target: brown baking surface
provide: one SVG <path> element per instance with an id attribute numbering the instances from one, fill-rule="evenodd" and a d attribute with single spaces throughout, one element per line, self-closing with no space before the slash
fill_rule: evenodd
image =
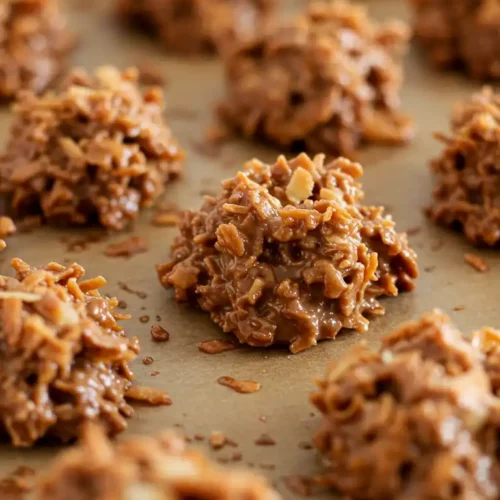
<path id="1" fill-rule="evenodd" d="M 297 355 L 290 355 L 287 348 L 260 350 L 245 347 L 211 356 L 198 350 L 199 342 L 218 338 L 227 339 L 202 311 L 174 303 L 171 291 L 165 291 L 157 280 L 154 265 L 166 260 L 176 228 L 154 226 L 150 222 L 155 211 L 145 212 L 131 232 L 108 236 L 96 228 L 72 231 L 43 228 L 12 236 L 7 241 L 7 249 L 0 254 L 0 273 L 10 274 L 9 261 L 16 256 L 36 265 L 52 261 L 77 261 L 86 268 L 88 278 L 102 273 L 109 281 L 103 292 L 115 295 L 128 306 L 123 312 L 134 314 L 126 326 L 129 335 L 137 335 L 141 342 L 142 352 L 133 365 L 139 383 L 167 390 L 173 401 L 172 406 L 155 408 L 139 407 L 125 434 L 153 434 L 163 428 L 176 426 L 191 439 L 195 434 L 209 438 L 211 431 L 220 431 L 237 443 L 242 459 L 237 465 L 250 463 L 274 481 L 286 499 L 297 499 L 285 486 L 283 477 L 320 472 L 318 456 L 314 450 L 304 449 L 303 442 L 309 442 L 319 423 L 319 416 L 309 403 L 309 396 L 314 387 L 313 378 L 324 374 L 328 362 L 363 338 L 371 345 L 377 344 L 381 335 L 403 321 L 415 318 L 434 307 L 439 307 L 449 314 L 459 329 L 467 333 L 486 325 L 500 328 L 500 318 L 497 312 L 497 295 L 500 282 L 500 255 L 498 251 L 472 249 L 462 236 L 434 226 L 423 217 L 422 208 L 430 202 L 433 181 L 427 167 L 428 161 L 437 154 L 441 145 L 431 137 L 433 131 L 447 131 L 452 102 L 466 98 L 479 89 L 479 85 L 459 74 L 434 72 L 429 66 L 414 47 L 407 60 L 407 80 L 403 93 L 403 110 L 415 119 L 418 129 L 416 138 L 408 147 L 388 148 L 367 147 L 359 158 L 365 168 L 364 185 L 368 202 L 384 204 L 394 216 L 399 230 L 411 229 L 410 242 L 419 255 L 422 272 L 415 291 L 384 301 L 386 316 L 372 321 L 368 334 L 341 333 L 335 341 L 326 341 Z M 82 34 L 82 43 L 73 61 L 90 70 L 103 63 L 122 67 L 147 61 L 158 65 L 167 78 L 167 113 L 169 124 L 188 154 L 185 178 L 167 187 L 165 200 L 182 208 L 198 208 L 202 200 L 200 193 L 217 191 L 219 180 L 233 175 L 247 159 L 254 156 L 273 162 L 279 151 L 242 141 L 231 142 L 218 151 L 204 152 L 200 145 L 207 126 L 211 123 L 213 103 L 223 94 L 221 65 L 216 59 L 187 59 L 165 56 L 153 42 L 120 29 L 99 5 L 109 2 L 93 2 L 93 8 L 77 0 L 67 0 L 67 4 L 74 7 L 69 24 Z M 3 444 L 0 448 L 0 475 L 4 475 L 21 465 L 38 468 L 57 452 L 55 447 L 17 450 Z M 129 259 L 106 257 L 105 251 L 109 243 L 121 241 L 133 235 L 144 237 L 150 249 Z M 402 0 L 379 0 L 365 3 L 379 20 L 392 16 L 407 18 L 408 11 Z M 261 383 L 261 390 L 252 394 L 239 394 L 216 382 L 222 375 Z M 482 256 L 491 269 L 486 273 L 478 273 L 463 261 L 467 251 Z M 153 342 L 150 331 L 153 324 L 162 325 L 171 335 L 167 342 Z M 0 142 L 6 139 L 11 115 L 5 110 L 0 112 Z M 254 443 L 264 433 L 276 442 L 276 446 L 258 446 Z M 216 457 L 231 457 L 235 450 L 230 448 L 210 452 Z M 284 0 L 293 8 L 306 3 L 302 0 Z M 209 449 L 207 439 L 189 444 Z M 142 359 L 150 355 L 155 361 L 150 365 L 143 364 Z M 149 322 L 141 323 L 140 316 L 149 316 Z M 135 293 L 123 290 L 123 283 Z M 332 498 L 327 494 L 315 498 Z"/>

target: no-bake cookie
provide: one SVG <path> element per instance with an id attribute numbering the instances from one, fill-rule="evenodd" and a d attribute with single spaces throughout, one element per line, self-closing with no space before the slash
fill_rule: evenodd
<path id="1" fill-rule="evenodd" d="M 3 0 L 0 4 L 0 99 L 12 99 L 20 90 L 30 90 L 37 93 L 44 91 L 64 69 L 68 55 L 75 44 L 75 38 L 66 27 L 66 21 L 59 8 L 59 0 Z"/>
<path id="2" fill-rule="evenodd" d="M 445 68 L 462 67 L 474 78 L 485 79 L 500 77 L 500 3 L 496 0 L 410 0 L 414 15 L 414 28 L 416 37 L 421 43 L 429 57 L 436 66 Z"/>
<path id="3" fill-rule="evenodd" d="M 431 169 L 435 176 L 436 184 L 432 206 L 427 210 L 431 219 L 441 225 L 462 230 L 469 241 L 476 245 L 496 246 L 500 241 L 500 167 L 497 160 L 500 143 L 500 94 L 495 94 L 490 88 L 486 88 L 466 102 L 458 104 L 454 110 L 451 122 L 451 136 L 437 135 L 444 144 L 444 148 L 440 156 L 431 162 Z"/>
<path id="4" fill-rule="evenodd" d="M 497 499 L 500 492 L 500 464 L 498 457 L 500 414 L 500 400 L 493 395 L 490 380 L 484 366 L 483 351 L 468 343 L 440 311 L 434 311 L 417 321 L 406 324 L 383 338 L 381 350 L 373 350 L 364 345 L 358 345 L 329 366 L 325 380 L 319 382 L 319 391 L 313 395 L 313 402 L 324 416 L 322 425 L 314 440 L 315 445 L 325 456 L 326 473 L 320 481 L 353 500 L 374 500 L 403 499 L 408 500 L 455 499 Z"/>
<path id="5" fill-rule="evenodd" d="M 118 0 L 118 10 L 120 17 L 130 24 L 137 26 L 145 31 L 158 37 L 167 49 L 182 53 L 196 53 L 217 51 L 224 53 L 228 50 L 232 50 L 234 44 L 247 40 L 264 29 L 272 17 L 279 0 Z"/>
<path id="6" fill-rule="evenodd" d="M 248 161 L 243 171 L 222 183 L 222 192 L 216 197 L 207 196 L 200 211 L 186 211 L 180 225 L 180 234 L 173 246 L 170 261 L 157 267 L 163 286 L 174 287 L 176 300 L 196 299 L 199 304 L 224 331 L 234 333 L 240 342 L 255 346 L 287 344 L 294 353 L 316 344 L 317 340 L 334 338 L 343 327 L 365 332 L 369 322 L 367 316 L 384 314 L 384 309 L 377 299 L 384 295 L 395 296 L 401 290 L 411 290 L 418 273 L 415 254 L 408 246 L 406 235 L 397 233 L 390 215 L 384 215 L 384 208 L 362 205 L 363 192 L 357 180 L 362 174 L 362 166 L 342 158 L 325 165 L 323 154 L 311 159 L 304 153 L 289 161 L 280 156 L 274 165 L 267 165 L 257 160 Z"/>
<path id="7" fill-rule="evenodd" d="M 82 443 L 77 447 L 62 453 L 41 480 L 38 498 L 44 500 L 90 499 L 95 500 L 144 500 L 186 500 L 190 499 L 205 500 L 277 500 L 281 498 L 270 486 L 264 478 L 244 469 L 228 469 L 212 463 L 199 452 L 186 450 L 184 440 L 167 431 L 155 438 L 147 437 L 126 440 L 113 445 L 108 441 L 102 431 L 94 426 L 86 426 Z"/>
<path id="8" fill-rule="evenodd" d="M 407 45 L 409 31 L 405 24 L 397 21 L 379 26 L 370 20 L 364 8 L 343 2 L 312 2 L 303 14 L 282 23 L 237 48 L 225 61 L 227 95 L 217 108 L 221 125 L 249 137 L 262 139 L 287 147 L 335 156 L 339 154 L 349 156 L 364 142 L 401 143 L 410 140 L 414 132 L 411 120 L 400 113 L 400 93 L 403 77 L 401 58 Z"/>
<path id="9" fill-rule="evenodd" d="M 41 215 L 48 222 L 78 225 L 96 222 L 112 230 L 120 230 L 137 217 L 139 210 L 152 204 L 162 192 L 165 184 L 181 173 L 183 154 L 162 117 L 164 107 L 162 90 L 154 88 L 141 91 L 137 84 L 138 73 L 133 69 L 121 72 L 112 67 L 100 67 L 93 77 L 80 70 L 74 71 L 60 92 L 46 94 L 40 97 L 27 92 L 15 106 L 13 123 L 5 152 L 0 158 L 0 191 L 10 196 L 13 210 L 18 216 Z"/>
<path id="10" fill-rule="evenodd" d="M 98 289 L 105 284 L 104 278 L 99 277 L 83 281 L 84 269 L 75 263 L 67 267 L 52 263 L 37 270 L 19 259 L 14 259 L 12 263 L 17 277 L 0 276 L 0 400 L 0 431 L 9 436 L 14 446 L 29 446 L 46 436 L 65 441 L 78 437 L 82 423 L 88 419 L 102 423 L 108 433 L 114 434 L 126 428 L 126 418 L 133 415 L 133 411 L 124 398 L 132 384 L 133 374 L 128 364 L 138 351 L 137 339 L 128 340 L 117 321 L 123 317 L 115 311 L 118 301 L 100 296 Z"/>

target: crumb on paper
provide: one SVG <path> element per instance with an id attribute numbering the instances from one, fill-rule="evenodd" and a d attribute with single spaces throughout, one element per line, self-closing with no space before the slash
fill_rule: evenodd
<path id="1" fill-rule="evenodd" d="M 481 257 L 475 254 L 470 253 L 466 253 L 465 255 L 464 253 L 464 258 L 465 262 L 477 271 L 483 273 L 487 272 L 489 269 L 489 267 L 485 260 Z"/>
<path id="2" fill-rule="evenodd" d="M 167 405 L 171 405 L 172 403 L 171 399 L 167 392 L 155 388 L 140 386 L 132 386 L 126 393 L 127 398 L 135 401 L 149 404 L 153 406 Z"/>
<path id="3" fill-rule="evenodd" d="M 275 440 L 270 436 L 269 435 L 264 433 L 265 434 L 261 434 L 255 441 L 256 446 L 274 446 L 277 444 Z"/>
<path id="4" fill-rule="evenodd" d="M 168 331 L 160 325 L 153 325 L 151 328 L 151 335 L 152 339 L 156 342 L 163 342 L 168 341 L 170 336 Z"/>
<path id="5" fill-rule="evenodd" d="M 146 356 L 148 357 L 143 358 L 143 364 L 146 365 L 151 365 L 154 361 L 154 359 L 150 356 Z"/>
<path id="6" fill-rule="evenodd" d="M 142 315 L 139 319 L 141 323 L 148 323 L 150 319 L 151 318 L 147 315 Z"/>
<path id="7" fill-rule="evenodd" d="M 226 443 L 226 438 L 224 434 L 222 432 L 218 431 L 212 431 L 212 432 L 209 439 L 210 446 L 215 450 L 223 448 Z"/>
<path id="8" fill-rule="evenodd" d="M 124 257 L 128 258 L 141 253 L 147 252 L 149 248 L 148 244 L 144 237 L 133 236 L 129 238 L 116 243 L 110 243 L 105 250 L 105 255 L 112 257 Z"/>
<path id="9" fill-rule="evenodd" d="M 237 349 L 240 345 L 236 341 L 228 340 L 223 340 L 215 339 L 211 340 L 203 341 L 198 344 L 198 349 L 203 352 L 209 354 L 218 354 L 223 352 Z"/>
<path id="10" fill-rule="evenodd" d="M 248 380 L 238 380 L 228 376 L 222 376 L 217 380 L 220 385 L 226 386 L 241 394 L 247 394 L 254 393 L 260 390 L 261 387 L 260 383 L 254 381 Z"/>

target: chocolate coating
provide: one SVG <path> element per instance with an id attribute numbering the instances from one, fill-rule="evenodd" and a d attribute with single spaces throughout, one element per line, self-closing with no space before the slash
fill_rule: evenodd
<path id="1" fill-rule="evenodd" d="M 83 268 L 76 264 L 66 267 L 53 263 L 39 269 L 33 268 L 19 259 L 14 259 L 12 263 L 17 275 L 16 279 L 0 275 L 0 400 L 0 430 L 9 436 L 14 446 L 30 446 L 44 437 L 52 437 L 65 441 L 73 439 L 79 435 L 82 422 L 89 420 L 101 422 L 108 433 L 114 434 L 127 428 L 126 419 L 134 413 L 125 400 L 126 391 L 131 387 L 133 375 L 127 363 L 138 353 L 137 340 L 129 341 L 117 321 L 121 316 L 114 311 L 119 301 L 102 297 L 97 290 L 106 282 L 102 277 L 80 281 L 84 274 Z"/>
<path id="2" fill-rule="evenodd" d="M 273 166 L 256 160 L 250 161 L 235 177 L 222 183 L 222 192 L 216 197 L 207 197 L 199 212 L 186 211 L 181 222 L 180 234 L 173 246 L 170 260 L 157 268 L 163 286 L 174 287 L 177 300 L 196 299 L 199 304 L 224 331 L 234 333 L 240 342 L 255 346 L 268 346 L 274 344 L 288 344 L 293 353 L 314 345 L 318 340 L 334 338 L 343 327 L 365 332 L 368 326 L 367 316 L 384 314 L 384 310 L 376 298 L 385 295 L 396 296 L 399 290 L 411 290 L 418 273 L 415 253 L 408 247 L 406 235 L 396 233 L 392 219 L 384 213 L 384 208 L 361 205 L 363 193 L 357 180 L 362 174 L 361 166 L 342 158 L 325 165 L 322 154 L 312 159 L 303 154 L 289 161 L 280 156 Z"/>
<path id="3" fill-rule="evenodd" d="M 401 55 L 405 50 L 410 30 L 400 21 L 378 26 L 368 17 L 364 8 L 343 2 L 314 2 L 307 6 L 303 14 L 278 24 L 247 43 L 239 46 L 225 61 L 227 95 L 218 108 L 218 114 L 223 125 L 247 137 L 263 139 L 280 145 L 314 153 L 350 156 L 364 142 L 402 143 L 412 138 L 413 126 L 411 121 L 400 113 L 400 91 L 403 78 Z"/>
<path id="4" fill-rule="evenodd" d="M 163 92 L 158 89 L 139 90 L 137 83 L 138 73 L 133 69 L 121 72 L 112 67 L 100 67 L 92 78 L 83 71 L 74 71 L 60 92 L 46 94 L 40 97 L 28 92 L 15 106 L 13 123 L 5 152 L 0 158 L 0 191 L 10 196 L 13 211 L 19 216 L 42 215 L 47 222 L 80 225 L 96 222 L 112 230 L 121 230 L 136 217 L 141 208 L 150 206 L 162 192 L 166 183 L 181 174 L 183 154 L 163 119 Z"/>
<path id="5" fill-rule="evenodd" d="M 113 444 L 107 440 L 101 429 L 93 427 L 86 427 L 82 444 L 77 447 L 62 453 L 41 480 L 38 500 L 66 500 L 70 498 L 77 500 L 91 499 L 96 500 L 192 500 L 280 500 L 280 496 L 273 491 L 265 479 L 247 470 L 223 468 L 211 462 L 199 452 L 185 450 L 184 440 L 176 436 L 171 432 L 164 432 L 157 437 L 146 437 L 130 439 Z"/>
<path id="6" fill-rule="evenodd" d="M 484 368 L 484 359 L 481 350 L 470 344 L 440 311 L 434 311 L 418 320 L 401 326 L 383 339 L 381 350 L 375 351 L 363 345 L 357 346 L 329 366 L 325 380 L 319 382 L 319 390 L 311 399 L 324 416 L 322 425 L 315 437 L 314 444 L 325 456 L 326 472 L 322 479 L 324 484 L 355 500 L 407 499 L 411 500 L 462 499 L 497 499 L 500 491 L 500 468 L 497 454 L 500 417 L 500 400 L 493 395 L 490 380 Z"/>
<path id="7" fill-rule="evenodd" d="M 497 246 L 500 241 L 500 172 L 495 161 L 500 145 L 500 95 L 485 87 L 482 92 L 473 95 L 469 101 L 457 104 L 454 110 L 451 122 L 451 136 L 437 135 L 444 144 L 443 151 L 439 157 L 432 161 L 431 168 L 436 180 L 433 203 L 428 210 L 429 217 L 438 224 L 463 231 L 466 237 L 471 243 L 481 246 Z"/>

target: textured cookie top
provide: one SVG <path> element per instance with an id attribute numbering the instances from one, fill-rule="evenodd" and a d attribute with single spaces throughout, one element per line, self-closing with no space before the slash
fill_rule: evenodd
<path id="1" fill-rule="evenodd" d="M 20 215 L 42 214 L 47 221 L 74 224 L 83 224 L 96 221 L 108 228 L 118 230 L 124 228 L 128 222 L 136 217 L 139 208 L 151 205 L 163 190 L 164 183 L 181 172 L 183 155 L 163 118 L 163 92 L 155 88 L 141 91 L 137 85 L 138 73 L 133 69 L 121 72 L 112 67 L 100 67 L 92 78 L 81 70 L 74 71 L 60 92 L 46 94 L 38 97 L 31 93 L 26 94 L 14 108 L 14 120 L 5 154 L 0 159 L 0 190 L 11 195 L 13 209 Z"/>
<path id="2" fill-rule="evenodd" d="M 357 180 L 362 174 L 362 167 L 343 158 L 327 164 L 321 154 L 313 159 L 303 154 L 291 160 L 279 157 L 274 165 L 267 165 L 257 160 L 250 161 L 235 177 L 223 182 L 220 196 L 207 198 L 198 212 L 186 211 L 181 226 L 181 233 L 174 244 L 170 261 L 158 267 L 162 284 L 175 287 L 177 299 L 196 298 L 202 308 L 210 312 L 213 320 L 226 331 L 235 333 L 241 342 L 257 346 L 266 346 L 275 343 L 290 344 L 291 351 L 296 352 L 315 344 L 318 339 L 333 338 L 343 327 L 365 332 L 369 323 L 365 315 L 384 313 L 376 298 L 382 295 L 397 295 L 398 290 L 410 290 L 418 273 L 415 254 L 408 246 L 405 235 L 396 233 L 391 217 L 384 215 L 383 208 L 362 205 L 363 192 Z"/>
<path id="3" fill-rule="evenodd" d="M 117 320 L 127 318 L 114 311 L 119 301 L 101 296 L 98 290 L 106 283 L 102 277 L 81 281 L 85 270 L 76 264 L 66 267 L 53 263 L 38 269 L 31 267 L 19 259 L 13 259 L 12 264 L 16 271 L 17 277 L 0 276 L 0 391 L 2 395 L 0 406 L 0 425 L 16 446 L 28 446 L 49 435 L 66 441 L 79 435 L 82 420 L 101 420 L 111 434 L 126 428 L 125 417 L 132 415 L 132 410 L 125 401 L 125 393 L 129 389 L 133 375 L 127 363 L 138 353 L 138 339 L 128 340 Z"/>
<path id="4" fill-rule="evenodd" d="M 322 481 L 354 499 L 373 499 L 496 498 L 498 494 L 497 430 L 500 423 L 500 402 L 493 394 L 482 351 L 463 338 L 461 334 L 440 311 L 434 311 L 418 320 L 404 325 L 382 339 L 382 349 L 375 351 L 363 345 L 357 346 L 329 366 L 325 379 L 319 382 L 319 391 L 313 395 L 313 402 L 325 416 L 321 428 L 315 437 L 315 444 L 325 455 L 326 473 Z"/>
<path id="5" fill-rule="evenodd" d="M 496 160 L 500 143 L 500 97 L 489 88 L 484 88 L 481 92 L 472 96 L 470 100 L 456 105 L 451 120 L 452 135 L 446 136 L 439 134 L 438 138 L 445 144 L 441 155 L 432 162 L 431 168 L 436 178 L 436 185 L 433 204 L 429 210 L 430 217 L 440 224 L 461 229 L 472 244 L 494 246 L 500 242 L 500 163 Z"/>
<path id="6" fill-rule="evenodd" d="M 170 432 L 165 432 L 155 438 L 147 437 L 126 440 L 113 445 L 107 440 L 102 430 L 96 427 L 86 427 L 83 441 L 78 447 L 62 453 L 42 479 L 38 499 L 43 500 L 66 500 L 70 491 L 75 498 L 92 498 L 92 500 L 107 500 L 111 498 L 118 500 L 186 500 L 190 499 L 207 500 L 279 500 L 280 496 L 273 491 L 265 479 L 245 469 L 225 469 L 211 462 L 198 451 L 186 451 L 184 441 Z"/>
<path id="7" fill-rule="evenodd" d="M 286 146 L 298 147 L 313 152 L 349 155 L 364 141 L 402 142 L 412 138 L 413 128 L 410 120 L 399 113 L 399 96 L 402 80 L 401 55 L 405 51 L 409 31 L 403 23 L 395 22 L 379 26 L 370 20 L 365 9 L 343 2 L 314 2 L 309 5 L 303 14 L 278 24 L 247 44 L 241 45 L 226 62 L 227 96 L 218 109 L 223 122 L 248 136 L 258 137 Z"/>

